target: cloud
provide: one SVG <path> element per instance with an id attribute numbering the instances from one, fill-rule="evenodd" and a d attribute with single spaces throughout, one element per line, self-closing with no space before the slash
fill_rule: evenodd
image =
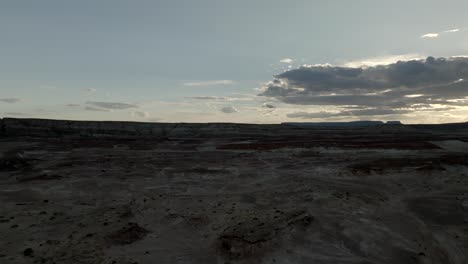
<path id="1" fill-rule="evenodd" d="M 188 97 L 191 99 L 202 100 L 224 100 L 228 98 L 226 97 L 210 96 L 196 96 L 192 97 Z"/>
<path id="2" fill-rule="evenodd" d="M 451 33 L 455 33 L 460 31 L 460 29 L 456 28 L 454 29 L 452 29 L 443 31 L 436 33 L 428 33 L 421 36 L 421 38 L 436 38 L 443 34 Z"/>
<path id="3" fill-rule="evenodd" d="M 70 107 L 78 107 L 81 105 L 77 104 L 75 104 L 71 103 L 73 104 L 68 104 L 65 106 Z"/>
<path id="4" fill-rule="evenodd" d="M 150 116 L 151 115 L 147 112 L 141 111 L 135 111 L 131 113 L 133 114 L 131 115 L 142 118 L 146 118 Z"/>
<path id="5" fill-rule="evenodd" d="M 94 107 L 95 107 L 107 109 L 121 110 L 123 109 L 138 108 L 138 106 L 134 104 L 125 103 L 117 102 L 103 102 L 93 101 L 89 101 L 85 103 L 87 104 Z"/>
<path id="6" fill-rule="evenodd" d="M 184 86 L 195 87 L 202 86 L 206 86 L 225 85 L 231 85 L 235 83 L 233 80 L 210 80 L 206 81 L 199 81 L 187 82 L 183 83 Z"/>
<path id="7" fill-rule="evenodd" d="M 220 111 L 224 113 L 229 114 L 238 112 L 239 111 L 235 108 L 231 106 L 227 106 L 220 109 Z"/>
<path id="8" fill-rule="evenodd" d="M 335 117 L 345 117 L 368 116 L 374 116 L 399 115 L 409 113 L 412 111 L 408 110 L 404 110 L 382 109 L 363 109 L 361 110 L 353 110 L 334 112 L 295 112 L 287 114 L 287 117 L 291 118 L 312 119 L 332 118 Z"/>
<path id="9" fill-rule="evenodd" d="M 422 35 L 421 38 L 435 38 L 439 37 L 439 33 L 429 33 Z"/>
<path id="10" fill-rule="evenodd" d="M 86 106 L 85 109 L 87 111 L 105 112 L 109 112 L 112 110 L 107 109 L 99 108 L 91 106 Z"/>
<path id="11" fill-rule="evenodd" d="M 340 116 L 347 115 L 358 116 L 363 115 L 401 114 L 419 111 L 418 105 L 425 104 L 430 108 L 435 104 L 456 107 L 466 106 L 466 102 L 460 99 L 468 96 L 468 67 L 468 58 L 437 58 L 429 57 L 424 60 L 401 61 L 387 65 L 379 65 L 371 67 L 316 66 L 305 66 L 278 74 L 273 80 L 263 85 L 262 92 L 258 95 L 276 99 L 286 104 L 301 105 L 332 106 L 338 109 Z M 365 111 L 344 111 L 352 106 L 367 110 Z M 398 110 L 390 114 L 390 109 Z"/>
<path id="12" fill-rule="evenodd" d="M 286 58 L 279 61 L 282 63 L 290 64 L 294 62 L 295 61 L 289 58 Z"/>
<path id="13" fill-rule="evenodd" d="M 200 96 L 186 97 L 190 99 L 201 100 L 214 100 L 233 101 L 252 101 L 254 97 L 252 96 L 247 96 L 243 95 L 245 96 L 233 97 L 229 97 L 211 96 Z"/>
<path id="14" fill-rule="evenodd" d="M 264 103 L 262 106 L 262 107 L 272 109 L 276 108 L 277 107 L 273 105 L 268 103 Z"/>
<path id="15" fill-rule="evenodd" d="M 95 93 L 97 90 L 93 88 L 86 88 L 88 89 L 84 89 L 83 91 L 89 93 Z"/>
<path id="16" fill-rule="evenodd" d="M 20 102 L 22 100 L 18 98 L 0 98 L 0 102 L 9 103 L 11 104 Z"/>
<path id="17" fill-rule="evenodd" d="M 342 66 L 355 68 L 360 67 L 372 67 L 384 65 L 387 65 L 395 63 L 399 61 L 403 61 L 418 60 L 424 59 L 427 57 L 417 54 L 402 54 L 400 55 L 396 55 L 382 56 L 370 58 L 359 60 L 351 61 L 344 64 L 345 65 Z M 331 65 L 315 65 L 318 66 L 333 66 Z"/>
<path id="18" fill-rule="evenodd" d="M 6 116 L 26 116 L 26 114 L 17 112 L 7 112 L 3 114 Z"/>

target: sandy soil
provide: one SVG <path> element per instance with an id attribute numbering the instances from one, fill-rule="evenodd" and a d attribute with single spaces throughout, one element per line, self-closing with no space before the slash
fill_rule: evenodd
<path id="1" fill-rule="evenodd" d="M 304 139 L 282 142 L 254 139 L 198 138 L 173 138 L 153 140 L 75 139 L 58 139 L 5 137 L 0 142 L 0 256 L 0 263 L 78 263 L 140 263 L 268 263 L 431 264 L 468 264 L 468 149 L 465 142 L 454 139 L 423 141 L 399 145 L 392 139 L 379 139 L 379 144 L 346 144 L 336 139 L 318 145 L 304 144 Z"/>

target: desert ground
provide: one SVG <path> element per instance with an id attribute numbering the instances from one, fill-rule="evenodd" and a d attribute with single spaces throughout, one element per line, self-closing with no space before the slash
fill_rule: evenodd
<path id="1" fill-rule="evenodd" d="M 169 124 L 112 123 L 3 119 L 1 124 L 0 155 L 0 263 L 88 264 L 221 263 L 259 263 L 370 264 L 468 264 L 468 124 L 434 125 L 388 125 L 359 128 L 294 127 L 289 125 Z"/>

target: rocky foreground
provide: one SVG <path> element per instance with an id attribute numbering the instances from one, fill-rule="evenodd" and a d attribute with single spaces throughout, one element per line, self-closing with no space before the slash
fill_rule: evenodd
<path id="1" fill-rule="evenodd" d="M 92 264 L 97 263 L 267 263 L 428 264 L 468 264 L 468 124 L 426 125 L 386 125 L 371 127 L 300 127 L 288 125 L 208 124 L 161 124 L 118 122 L 88 122 L 23 119 L 1 119 L 0 127 L 0 263 Z"/>

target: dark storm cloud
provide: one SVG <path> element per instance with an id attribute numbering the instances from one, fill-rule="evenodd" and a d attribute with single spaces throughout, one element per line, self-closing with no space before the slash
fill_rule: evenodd
<path id="1" fill-rule="evenodd" d="M 463 101 L 454 102 L 453 99 L 461 99 L 468 96 L 468 58 L 437 58 L 429 57 L 425 60 L 400 61 L 394 64 L 371 67 L 356 68 L 325 66 L 306 66 L 284 72 L 278 75 L 271 81 L 264 86 L 264 91 L 259 95 L 276 99 L 284 103 L 302 105 L 326 105 L 335 106 L 342 109 L 352 106 L 364 109 L 375 108 L 380 111 L 357 112 L 353 111 L 341 113 L 353 115 L 381 115 L 395 108 L 400 110 L 399 114 L 418 110 L 414 106 L 420 104 L 437 104 L 457 106 L 466 105 Z"/>
<path id="2" fill-rule="evenodd" d="M 91 106 L 105 109 L 121 110 L 124 109 L 136 108 L 139 106 L 132 104 L 116 102 L 103 102 L 89 101 L 85 103 Z"/>

